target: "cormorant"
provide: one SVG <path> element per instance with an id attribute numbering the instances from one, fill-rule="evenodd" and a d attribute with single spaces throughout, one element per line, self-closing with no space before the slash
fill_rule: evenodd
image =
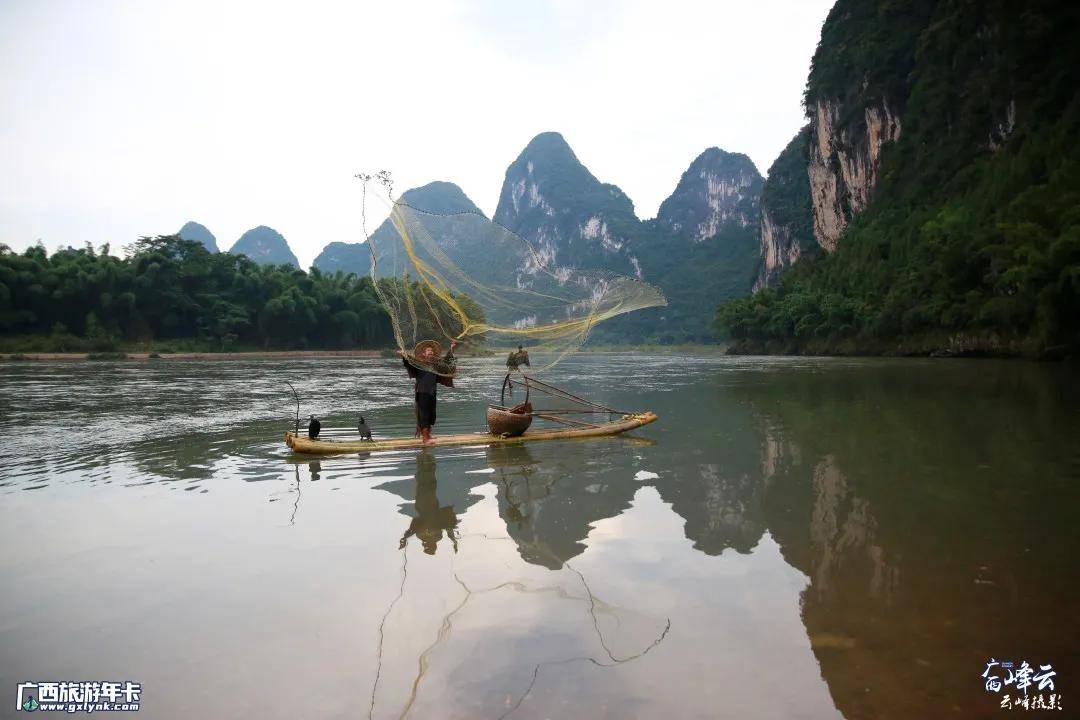
<path id="1" fill-rule="evenodd" d="M 361 414 L 357 428 L 361 438 L 361 440 L 372 441 L 372 436 L 370 427 L 366 423 L 363 416 Z"/>
<path id="2" fill-rule="evenodd" d="M 311 415 L 309 420 L 308 431 L 308 436 L 313 440 L 317 438 L 321 430 L 321 422 L 313 415 Z"/>

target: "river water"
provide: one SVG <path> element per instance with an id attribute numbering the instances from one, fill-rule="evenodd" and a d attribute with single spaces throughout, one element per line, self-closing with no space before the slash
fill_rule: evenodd
<path id="1" fill-rule="evenodd" d="M 394 360 L 363 359 L 10 363 L 0 364 L 0 400 L 6 431 L 0 459 L 0 716 L 13 716 L 19 682 L 130 681 L 141 684 L 141 718 L 868 718 L 1009 717 L 999 704 L 1017 685 L 987 692 L 983 673 L 990 661 L 1051 665 L 1064 717 L 1080 708 L 1077 643 L 1080 633 L 1080 584 L 1075 557 L 1080 548 L 1080 384 L 1069 366 L 996 361 L 751 358 L 578 354 L 545 375 L 549 380 L 617 408 L 656 410 L 661 420 L 628 436 L 594 440 L 318 458 L 290 456 L 281 440 L 294 409 L 285 379 L 327 426 L 352 426 L 361 411 L 378 437 L 412 435 L 408 379 Z M 466 359 L 455 390 L 441 389 L 437 434 L 481 429 L 484 401 L 499 392 L 499 362 Z"/>

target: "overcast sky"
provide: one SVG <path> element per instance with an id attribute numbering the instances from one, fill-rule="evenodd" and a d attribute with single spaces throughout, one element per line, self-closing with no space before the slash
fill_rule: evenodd
<path id="1" fill-rule="evenodd" d="M 652 217 L 691 161 L 709 145 L 749 155 L 763 174 L 804 121 L 800 102 L 808 66 L 831 0 L 632 0 L 327 3 L 0 0 L 0 241 L 19 251 L 40 239 L 49 247 L 111 242 L 114 253 L 140 236 L 175 232 L 188 219 L 204 223 L 227 250 L 247 228 L 267 224 L 284 234 L 305 268 L 328 241 L 361 241 L 357 171 L 391 169 L 397 192 L 438 179 L 456 182 L 489 216 L 495 208 L 506 167 L 537 132 L 561 131 L 583 163 L 601 180 L 619 185 L 633 200 L 640 218 Z"/>

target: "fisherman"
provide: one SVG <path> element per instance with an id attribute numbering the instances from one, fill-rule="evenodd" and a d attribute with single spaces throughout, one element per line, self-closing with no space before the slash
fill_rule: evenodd
<path id="1" fill-rule="evenodd" d="M 418 344 L 414 352 L 416 361 L 430 368 L 435 368 L 447 374 L 440 374 L 410 362 L 410 357 L 400 349 L 397 354 L 402 357 L 404 366 L 410 377 L 414 379 L 414 388 L 417 425 L 417 434 L 422 436 L 424 445 L 432 441 L 432 428 L 436 421 L 436 408 L 437 388 L 439 384 L 453 388 L 452 376 L 456 360 L 452 352 L 457 345 L 457 341 L 452 341 L 447 355 L 441 355 L 441 347 L 436 341 L 428 340 Z"/>
<path id="2" fill-rule="evenodd" d="M 510 371 L 517 370 L 522 365 L 529 367 L 531 367 L 528 352 L 520 345 L 519 345 L 516 352 L 511 351 L 506 362 L 506 366 Z"/>

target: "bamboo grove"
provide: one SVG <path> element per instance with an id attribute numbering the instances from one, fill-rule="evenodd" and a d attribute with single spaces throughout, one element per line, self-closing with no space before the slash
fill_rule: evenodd
<path id="1" fill-rule="evenodd" d="M 285 265 L 259 265 L 242 255 L 208 252 L 201 244 L 174 236 L 144 237 L 126 249 L 123 258 L 109 254 L 109 246 L 61 249 L 49 255 L 40 244 L 17 254 L 0 244 L 0 338 L 6 351 L 104 351 L 136 346 L 168 349 L 167 345 L 206 350 L 389 347 L 393 342 L 391 326 L 370 278 L 341 273 L 324 274 L 313 268 L 307 273 Z"/>

